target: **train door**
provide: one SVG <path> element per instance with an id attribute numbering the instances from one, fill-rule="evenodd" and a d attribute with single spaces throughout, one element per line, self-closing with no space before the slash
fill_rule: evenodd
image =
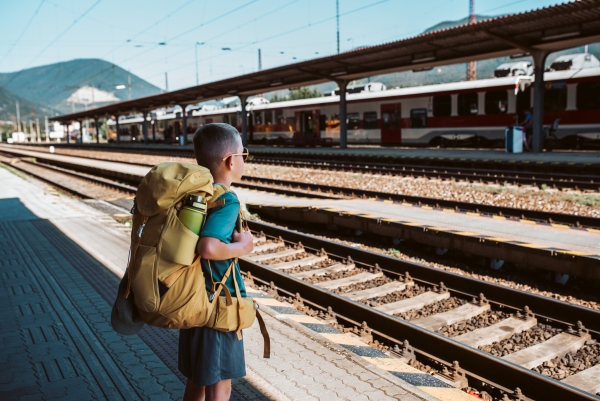
<path id="1" fill-rule="evenodd" d="M 314 122 L 313 111 L 301 111 L 301 132 L 304 133 L 314 133 Z"/>
<path id="2" fill-rule="evenodd" d="M 172 140 L 172 141 L 174 144 L 179 143 L 179 137 L 181 134 L 181 125 L 179 121 L 174 121 L 173 125 Z"/>
<path id="3" fill-rule="evenodd" d="M 525 119 L 525 111 L 531 109 L 531 87 L 528 87 L 523 90 L 519 90 L 516 96 L 516 120 L 515 124 L 517 124 Z"/>
<path id="4" fill-rule="evenodd" d="M 385 104 L 381 105 L 381 140 L 382 144 L 391 143 L 401 143 L 401 103 L 396 104 Z"/>

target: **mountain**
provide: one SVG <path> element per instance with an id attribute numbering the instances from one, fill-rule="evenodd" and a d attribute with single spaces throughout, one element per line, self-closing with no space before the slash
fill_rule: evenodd
<path id="1" fill-rule="evenodd" d="M 54 116 L 57 112 L 55 110 L 31 101 L 20 96 L 4 88 L 0 87 L 0 120 L 12 121 L 14 115 L 16 119 L 17 109 L 17 103 L 18 101 L 20 111 L 21 121 L 28 121 L 32 120 L 32 109 L 34 118 L 39 118 L 40 122 L 43 122 L 45 116 Z"/>
<path id="2" fill-rule="evenodd" d="M 10 73 L 0 73 L 0 86 L 26 99 L 58 110 L 62 113 L 70 113 L 72 109 L 72 103 L 69 97 L 83 87 L 93 87 L 105 93 L 104 98 L 109 98 L 113 95 L 120 100 L 129 100 L 129 74 L 131 81 L 131 99 L 160 93 L 161 89 L 116 65 L 100 59 L 78 59 L 69 61 L 51 64 Z M 86 106 L 83 100 L 79 103 L 73 101 L 73 107 L 75 111 L 83 110 Z M 123 89 L 115 89 L 120 85 L 124 85 Z M 92 107 L 89 103 L 86 107 Z"/>

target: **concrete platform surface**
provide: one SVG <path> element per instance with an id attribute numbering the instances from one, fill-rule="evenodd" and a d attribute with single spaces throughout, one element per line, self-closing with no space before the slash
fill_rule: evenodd
<path id="1" fill-rule="evenodd" d="M 2 335 L 0 379 L 0 399 L 182 399 L 184 379 L 177 369 L 177 332 L 147 326 L 136 336 L 119 336 L 109 325 L 111 304 L 126 263 L 129 241 L 125 227 L 105 221 L 106 215 L 84 203 L 56 193 L 42 183 L 23 179 L 3 168 L 0 172 L 0 184 L 5 190 L 0 197 L 0 297 L 5 307 L 0 310 L 4 324 L 0 328 Z M 249 289 L 262 305 L 272 341 L 272 359 L 262 359 L 262 337 L 256 325 L 244 331 L 247 369 L 247 377 L 233 380 L 232 400 L 303 399 L 339 400 L 471 400 L 471 396 L 380 352 L 357 340 L 264 295 Z"/>

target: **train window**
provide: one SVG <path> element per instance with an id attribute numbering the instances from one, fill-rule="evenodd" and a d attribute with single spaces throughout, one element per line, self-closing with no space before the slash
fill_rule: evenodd
<path id="1" fill-rule="evenodd" d="M 282 124 L 284 123 L 283 110 L 275 110 L 275 119 L 277 124 Z"/>
<path id="2" fill-rule="evenodd" d="M 600 82 L 588 82 L 586 83 L 581 83 L 577 85 L 577 94 L 576 101 L 577 109 L 583 110 L 586 109 L 596 109 L 600 108 Z"/>
<path id="3" fill-rule="evenodd" d="M 382 128 L 385 129 L 389 129 L 390 127 L 390 114 L 388 111 L 384 111 L 383 113 L 382 111 Z"/>
<path id="4" fill-rule="evenodd" d="M 411 112 L 411 128 L 426 128 L 427 126 L 427 109 L 423 108 L 419 109 L 412 109 Z"/>
<path id="5" fill-rule="evenodd" d="M 238 124 L 237 119 L 237 114 L 236 116 L 235 114 L 230 116 L 230 122 L 231 120 L 230 125 L 231 125 L 235 127 L 237 127 Z"/>
<path id="6" fill-rule="evenodd" d="M 335 113 L 334 112 L 326 121 L 326 126 L 325 130 L 328 131 L 335 131 L 339 130 L 340 121 L 339 118 L 339 114 Z"/>
<path id="7" fill-rule="evenodd" d="M 265 124 L 272 124 L 273 122 L 273 112 L 270 110 L 266 111 L 265 112 Z"/>
<path id="8" fill-rule="evenodd" d="M 393 110 L 392 113 L 391 129 L 400 129 L 400 114 L 399 110 Z"/>
<path id="9" fill-rule="evenodd" d="M 471 115 L 478 114 L 478 93 L 466 93 L 464 94 L 458 94 L 458 115 Z"/>
<path id="10" fill-rule="evenodd" d="M 359 113 L 348 113 L 348 124 L 347 129 L 354 130 L 355 130 L 360 128 L 359 123 L 360 125 L 360 117 Z"/>
<path id="11" fill-rule="evenodd" d="M 451 95 L 441 95 L 439 96 L 433 96 L 433 117 L 445 117 L 451 115 Z"/>
<path id="12" fill-rule="evenodd" d="M 377 129 L 377 112 L 364 112 L 363 117 L 363 125 L 364 129 Z"/>
<path id="13" fill-rule="evenodd" d="M 224 115 L 223 118 L 223 123 L 228 124 L 229 124 L 229 117 L 228 115 Z"/>
<path id="14" fill-rule="evenodd" d="M 544 97 L 544 111 L 556 111 L 565 110 L 567 105 L 567 90 L 566 86 L 559 88 L 554 88 L 545 90 Z"/>
<path id="15" fill-rule="evenodd" d="M 262 123 L 262 113 L 260 112 L 254 112 L 255 117 L 255 121 L 254 119 L 256 125 L 261 125 Z"/>
<path id="16" fill-rule="evenodd" d="M 485 114 L 503 114 L 507 112 L 508 95 L 507 91 L 491 91 L 485 93 Z"/>

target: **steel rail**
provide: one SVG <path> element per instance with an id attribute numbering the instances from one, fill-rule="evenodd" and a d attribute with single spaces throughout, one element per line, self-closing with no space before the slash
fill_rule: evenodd
<path id="1" fill-rule="evenodd" d="M 587 171 L 596 176 L 600 176 L 600 165 L 569 164 L 563 163 L 554 164 L 548 163 L 541 164 L 531 163 L 510 162 L 481 159 L 448 158 L 408 156 L 401 159 L 394 157 L 387 158 L 374 154 L 357 154 L 345 152 L 337 152 L 332 148 L 331 153 L 327 155 L 329 162 L 365 163 L 370 165 L 374 163 L 381 163 L 385 165 L 411 165 L 417 162 L 426 167 L 448 168 L 452 167 L 463 168 L 481 168 L 495 171 L 500 166 L 508 171 L 536 174 L 553 172 L 562 175 L 569 173 L 581 176 L 583 171 Z M 165 145 L 109 144 L 54 144 L 55 147 L 62 147 L 74 149 L 101 150 L 119 153 L 130 153 L 162 156 L 185 157 L 194 158 L 193 147 L 185 147 Z M 293 150 L 288 148 L 263 148 L 255 146 L 251 149 L 254 157 L 272 157 L 275 153 L 279 157 L 295 157 L 304 161 L 319 160 L 323 159 L 323 154 L 308 154 L 302 155 L 292 154 Z"/>
<path id="2" fill-rule="evenodd" d="M 265 178 L 247 176 L 242 179 L 246 182 L 263 183 L 270 185 L 280 185 L 306 189 L 311 191 L 338 194 L 346 196 L 386 200 L 391 200 L 397 203 L 406 203 L 430 206 L 436 209 L 452 209 L 459 211 L 501 216 L 517 219 L 533 220 L 551 224 L 552 223 L 564 224 L 579 227 L 600 227 L 600 218 L 572 215 L 561 213 L 549 212 L 480 204 L 456 201 L 399 194 L 385 193 L 369 190 L 333 186 Z"/>
<path id="3" fill-rule="evenodd" d="M 354 172 L 430 178 L 439 179 L 453 179 L 471 182 L 489 183 L 502 185 L 507 182 L 516 185 L 540 186 L 545 185 L 551 188 L 600 191 L 600 176 L 572 174 L 559 174 L 536 172 L 469 168 L 441 167 L 432 167 L 421 165 L 406 165 L 400 164 L 340 162 L 329 160 L 312 160 L 276 157 L 264 157 L 258 156 L 250 159 L 251 163 L 310 168 L 331 171 Z"/>
<path id="4" fill-rule="evenodd" d="M 423 329 L 410 323 L 306 282 L 266 266 L 241 258 L 240 265 L 243 270 L 251 273 L 253 277 L 267 283 L 273 282 L 278 288 L 290 294 L 299 293 L 304 299 L 325 311 L 329 307 L 344 320 L 356 325 L 363 321 L 379 336 L 400 343 L 405 340 L 422 352 L 449 363 L 457 359 L 461 366 L 473 376 L 508 389 L 522 388 L 524 394 L 535 399 L 556 399 L 593 400 L 594 396 L 481 351 L 464 345 L 444 336 Z M 403 274 L 408 271 L 413 279 L 429 283 L 443 281 L 451 292 L 476 296 L 482 292 L 491 302 L 523 311 L 525 304 L 540 318 L 550 319 L 559 324 L 575 325 L 578 319 L 588 323 L 597 336 L 600 326 L 600 312 L 522 291 L 509 288 L 387 256 L 371 252 L 258 222 L 249 221 L 251 229 L 275 237 L 281 236 L 287 242 L 300 243 L 309 248 L 324 249 L 329 253 L 340 258 L 351 256 L 355 262 L 371 266 L 377 263 L 386 273 Z"/>
<path id="5" fill-rule="evenodd" d="M 518 220 L 523 219 L 536 221 L 550 224 L 554 223 L 567 225 L 580 228 L 585 227 L 600 228 L 600 218 L 572 215 L 561 213 L 530 210 L 500 206 L 496 206 L 448 200 L 389 193 L 383 193 L 375 191 L 300 182 L 247 176 L 241 181 L 234 184 L 252 189 L 266 190 L 291 196 L 304 197 L 308 193 L 297 190 L 279 189 L 256 186 L 250 187 L 255 183 L 264 183 L 271 186 L 276 185 L 292 187 L 316 192 L 315 197 L 323 198 L 328 193 L 351 197 L 359 197 L 393 201 L 397 203 L 405 203 L 428 206 L 437 209 L 452 209 L 462 212 L 473 212 L 485 215 L 496 215 Z M 86 172 L 107 178 L 123 180 L 132 185 L 137 186 L 142 177 L 136 175 L 77 164 L 72 162 L 54 160 L 36 156 L 36 160 L 42 160 L 48 164 Z M 4 153 L 18 154 L 18 152 L 6 152 Z"/>
<path id="6" fill-rule="evenodd" d="M 383 193 L 375 191 L 300 182 L 247 176 L 243 178 L 243 182 L 237 182 L 236 185 L 253 189 L 267 190 L 291 196 L 305 197 L 308 193 L 284 189 L 278 189 L 254 186 L 250 187 L 253 183 L 264 183 L 271 186 L 276 185 L 292 187 L 316 192 L 315 197 L 324 198 L 323 192 L 350 197 L 359 197 L 383 200 L 391 200 L 397 203 L 405 203 L 428 206 L 437 209 L 453 209 L 460 212 L 473 212 L 485 215 L 491 215 L 502 216 L 518 220 L 523 219 L 541 222 L 548 224 L 554 223 L 567 225 L 579 228 L 585 227 L 600 228 L 600 218 L 573 215 L 562 213 L 540 211 L 455 201 L 390 193 Z M 137 175 L 120 172 L 82 165 L 71 162 L 54 160 L 36 156 L 36 160 L 42 160 L 48 164 L 86 172 L 107 178 L 124 180 L 132 185 L 137 186 L 142 177 Z M 18 155 L 18 152 L 11 152 L 3 150 L 3 152 Z"/>

